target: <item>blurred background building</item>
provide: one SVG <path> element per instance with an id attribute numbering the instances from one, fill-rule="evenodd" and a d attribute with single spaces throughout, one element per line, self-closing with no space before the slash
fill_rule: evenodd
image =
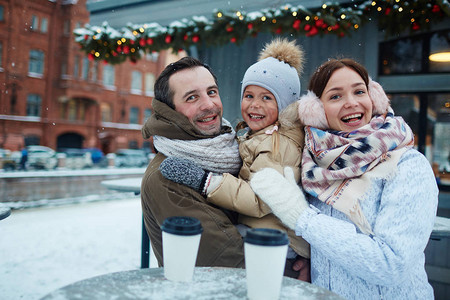
<path id="1" fill-rule="evenodd" d="M 127 62 L 115 66 L 99 61 L 92 61 L 81 51 L 73 36 L 73 30 L 90 22 L 90 14 L 86 7 L 86 1 L 36 0 L 0 0 L 0 147 L 13 151 L 29 145 L 44 145 L 53 149 L 74 148 L 99 148 L 105 153 L 113 152 L 121 148 L 150 148 L 149 142 L 143 141 L 140 129 L 145 120 L 150 116 L 154 79 L 165 65 L 165 53 L 156 53 L 147 55 L 138 63 Z"/>

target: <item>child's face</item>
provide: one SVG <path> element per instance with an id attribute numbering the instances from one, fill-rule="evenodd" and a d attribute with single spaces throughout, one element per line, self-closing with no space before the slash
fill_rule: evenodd
<path id="1" fill-rule="evenodd" d="M 252 131 L 257 131 L 275 123 L 278 119 L 278 109 L 277 102 L 273 94 L 265 88 L 254 85 L 249 85 L 244 90 L 241 108 L 241 113 L 244 120 Z"/>

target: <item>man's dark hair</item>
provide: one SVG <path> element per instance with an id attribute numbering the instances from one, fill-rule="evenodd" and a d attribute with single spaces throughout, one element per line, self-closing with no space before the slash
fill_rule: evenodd
<path id="1" fill-rule="evenodd" d="M 174 92 L 170 89 L 169 84 L 169 79 L 172 75 L 181 70 L 185 69 L 189 69 L 197 67 L 204 67 L 210 72 L 214 79 L 217 86 L 217 79 L 215 75 L 209 66 L 196 59 L 192 57 L 184 57 L 177 61 L 168 65 L 161 73 L 155 82 L 154 87 L 155 99 L 165 103 L 172 108 L 175 109 L 173 102 L 173 98 Z"/>

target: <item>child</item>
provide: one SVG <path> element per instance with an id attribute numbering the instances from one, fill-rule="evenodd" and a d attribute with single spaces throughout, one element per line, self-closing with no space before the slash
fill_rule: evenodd
<path id="1" fill-rule="evenodd" d="M 237 177 L 227 173 L 221 174 L 215 174 L 201 170 L 198 174 L 196 183 L 192 184 L 192 177 L 186 180 L 185 176 L 192 176 L 197 165 L 170 156 L 160 167 L 162 175 L 173 181 L 191 186 L 207 195 L 207 201 L 222 207 L 240 213 L 238 223 L 254 228 L 273 228 L 287 231 L 290 239 L 290 248 L 295 251 L 288 254 L 288 258 L 295 258 L 298 254 L 306 258 L 310 257 L 308 244 L 302 238 L 295 235 L 294 231 L 287 229 L 271 212 L 270 208 L 256 196 L 248 183 L 254 173 L 264 168 L 274 168 L 282 174 L 285 167 L 292 167 L 298 182 L 300 178 L 300 166 L 304 141 L 303 126 L 298 122 L 296 101 L 300 95 L 300 85 L 299 74 L 302 68 L 303 58 L 303 50 L 293 42 L 277 39 L 268 44 L 260 54 L 259 61 L 248 68 L 243 78 L 241 92 L 241 112 L 244 121 L 238 125 L 238 132 L 239 150 L 243 165 Z M 245 236 L 245 230 L 239 230 Z"/>

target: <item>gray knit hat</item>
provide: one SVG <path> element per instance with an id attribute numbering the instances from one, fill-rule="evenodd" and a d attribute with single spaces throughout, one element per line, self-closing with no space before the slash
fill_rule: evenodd
<path id="1" fill-rule="evenodd" d="M 266 46 L 260 54 L 259 61 L 248 68 L 242 80 L 241 95 L 241 101 L 246 87 L 250 85 L 260 86 L 270 91 L 275 96 L 277 103 L 279 112 L 299 98 L 301 87 L 299 76 L 303 63 L 303 52 L 301 48 L 296 45 L 294 41 L 289 42 L 287 39 L 276 39 Z"/>

